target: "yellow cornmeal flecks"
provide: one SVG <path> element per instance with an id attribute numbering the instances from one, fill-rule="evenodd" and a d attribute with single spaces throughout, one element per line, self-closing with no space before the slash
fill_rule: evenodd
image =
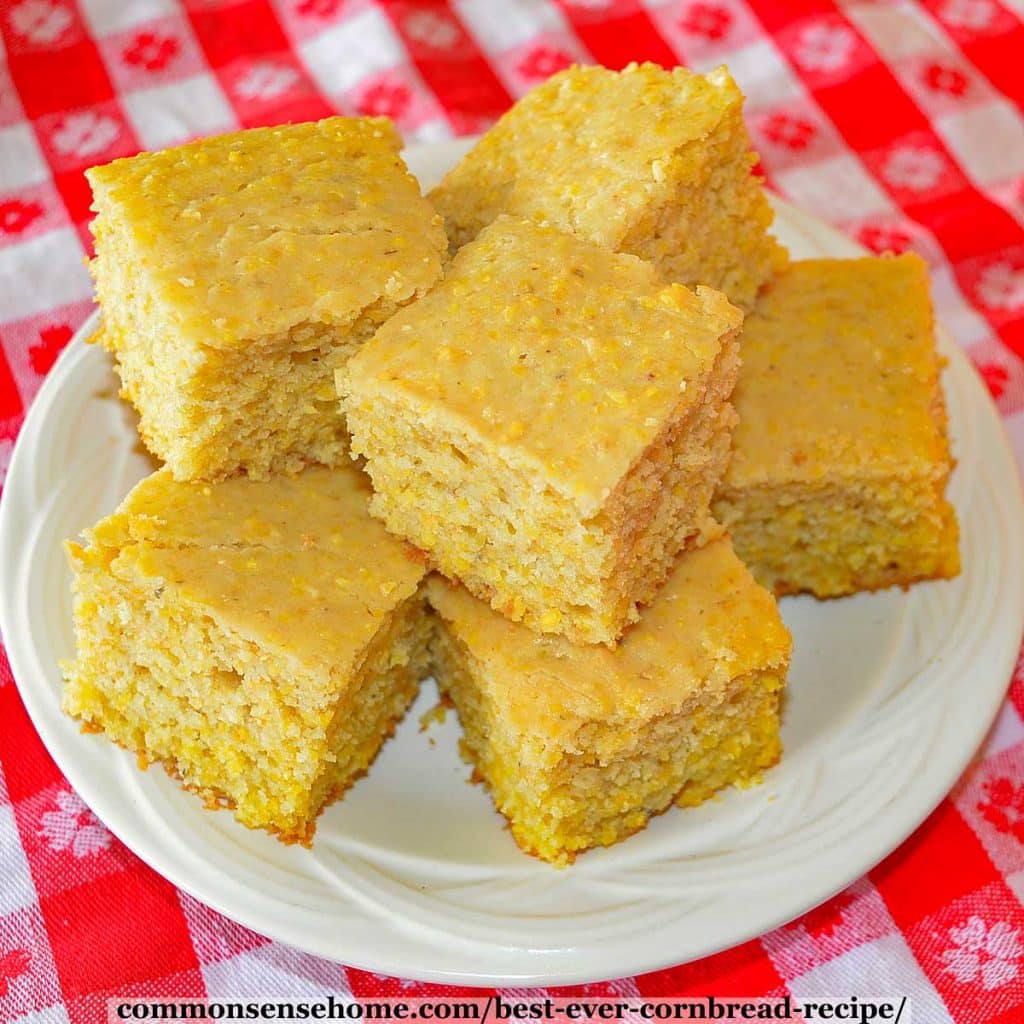
<path id="1" fill-rule="evenodd" d="M 334 373 L 393 311 L 424 293 L 440 275 L 447 244 L 442 225 L 399 156 L 400 138 L 387 120 L 332 118 L 320 122 L 245 131 L 120 160 L 87 171 L 94 195 L 96 256 L 91 264 L 104 324 L 95 340 L 116 355 L 123 395 L 139 411 L 141 440 L 182 480 L 220 480 L 241 470 L 258 479 L 280 472 L 293 473 L 310 464 L 338 465 L 348 457 L 347 435 L 334 398 Z"/>
<path id="2" fill-rule="evenodd" d="M 447 717 L 448 707 L 442 700 L 420 716 L 419 723 L 419 732 L 426 732 L 434 723 L 443 725 L 446 721 Z"/>
<path id="3" fill-rule="evenodd" d="M 733 417 L 728 400 L 737 372 L 737 340 L 743 314 L 714 289 L 666 285 L 650 263 L 532 223 L 501 216 L 455 256 L 446 277 L 423 299 L 392 317 L 336 377 L 356 453 L 364 455 L 375 493 L 369 508 L 394 532 L 427 552 L 433 565 L 499 611 L 539 631 L 561 633 L 576 642 L 613 644 L 641 605 L 652 599 L 680 548 L 708 538 L 710 498 L 724 469 Z"/>
<path id="4" fill-rule="evenodd" d="M 722 338 L 739 330 L 743 315 L 712 289 L 665 285 L 651 266 L 632 256 L 613 254 L 558 231 L 503 217 L 457 254 L 445 279 L 424 299 L 391 319 L 338 376 L 343 392 L 358 394 L 361 401 L 382 390 L 398 395 L 430 417 L 442 417 L 513 462 L 523 465 L 577 506 L 582 517 L 593 515 L 669 419 L 685 417 L 702 398 L 702 384 L 722 348 Z M 441 342 L 449 355 L 440 361 L 434 355 Z M 517 368 L 527 367 L 529 374 L 516 379 Z"/>
<path id="5" fill-rule="evenodd" d="M 779 757 L 778 710 L 792 643 L 771 595 L 755 583 L 725 539 L 681 556 L 661 593 L 615 649 L 575 646 L 558 637 L 539 637 L 494 612 L 460 588 L 435 577 L 427 582 L 428 599 L 438 615 L 440 630 L 435 645 L 435 668 L 442 691 L 454 699 L 472 757 L 521 847 L 560 864 L 582 849 L 620 840 L 673 802 L 697 804 L 722 786 L 753 781 Z"/>
<path id="6" fill-rule="evenodd" d="M 734 399 L 741 420 L 734 433 L 734 454 L 726 476 L 728 485 L 742 486 L 769 481 L 813 481 L 823 477 L 924 471 L 949 458 L 943 418 L 935 413 L 941 364 L 936 352 L 926 264 L 914 253 L 892 258 L 810 260 L 794 263 L 770 285 L 744 327 L 742 367 Z"/>
<path id="7" fill-rule="evenodd" d="M 734 397 L 739 417 L 732 458 L 717 498 L 716 511 L 733 533 L 738 550 L 761 580 L 781 593 L 807 589 L 825 597 L 936 576 L 955 575 L 959 568 L 956 519 L 943 494 L 951 465 L 926 266 L 917 255 L 894 257 L 796 262 L 772 282 L 743 328 L 741 373 Z"/>
<path id="8" fill-rule="evenodd" d="M 199 140 L 177 148 L 125 158 L 86 171 L 95 196 L 97 251 L 102 260 L 105 231 L 114 222 L 125 232 L 135 261 L 143 265 L 149 295 L 184 338 L 213 348 L 231 348 L 310 320 L 346 325 L 384 295 L 397 303 L 432 285 L 439 271 L 445 235 L 399 155 L 402 139 L 387 119 L 334 117 L 319 122 L 255 129 Z M 116 308 L 106 314 L 116 324 Z"/>
<path id="9" fill-rule="evenodd" d="M 679 68 L 667 71 L 653 64 L 640 64 L 616 73 L 600 67 L 575 67 L 559 73 L 521 99 L 445 178 L 429 196 L 444 218 L 453 245 L 463 245 L 502 213 L 555 226 L 616 250 L 632 252 L 655 261 L 670 278 L 688 284 L 706 283 L 726 292 L 734 302 L 746 306 L 785 254 L 766 233 L 773 216 L 758 179 L 750 173 L 754 161 L 741 115 L 743 96 L 725 68 L 704 76 Z"/>
<path id="10" fill-rule="evenodd" d="M 242 823 L 278 832 L 283 838 L 307 841 L 323 803 L 338 796 L 366 767 L 415 694 L 427 666 L 428 621 L 418 587 L 426 570 L 366 512 L 369 485 L 358 469 L 313 468 L 296 477 L 257 482 L 238 477 L 216 485 L 175 482 L 166 468 L 140 483 L 113 514 L 85 534 L 85 545 L 68 545 L 75 578 L 76 660 L 65 667 L 65 709 L 149 762 L 161 761 L 190 788 L 234 807 Z"/>
<path id="11" fill-rule="evenodd" d="M 467 190 L 479 208 L 549 222 L 612 248 L 618 247 L 639 211 L 669 195 L 671 182 L 661 168 L 682 148 L 708 138 L 722 120 L 728 107 L 741 99 L 728 76 L 704 77 L 679 68 L 669 73 L 650 63 L 615 73 L 599 67 L 577 67 L 561 72 L 525 96 L 487 134 L 430 196 L 442 213 L 461 227 L 460 191 Z M 478 231 L 488 220 L 473 225 Z"/>

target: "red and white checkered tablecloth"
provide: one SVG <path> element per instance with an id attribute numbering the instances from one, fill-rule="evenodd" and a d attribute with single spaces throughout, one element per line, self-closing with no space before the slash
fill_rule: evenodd
<path id="1" fill-rule="evenodd" d="M 240 126 L 316 118 L 332 112 L 390 114 L 410 140 L 435 140 L 481 130 L 530 86 L 574 60 L 618 67 L 635 58 L 706 69 L 727 62 L 749 98 L 746 117 L 772 187 L 876 250 L 913 248 L 929 260 L 939 315 L 979 367 L 1024 462 L 1024 28 L 1022 9 L 997 0 L 850 1 L 837 6 L 820 0 L 452 0 L 0 0 L 0 482 L 24 413 L 59 351 L 92 308 L 90 283 L 82 263 L 89 245 L 86 167 L 126 154 Z M 103 1019 L 107 996 L 430 995 L 446 989 L 367 974 L 307 956 L 241 928 L 172 888 L 113 839 L 61 776 L 35 734 L 0 655 L 0 1021 L 90 1022 Z M 834 996 L 907 993 L 917 1022 L 1023 1022 L 1024 1011 L 1024 659 L 982 756 L 923 827 L 879 867 L 823 907 L 764 937 L 700 963 L 589 988 L 592 993 Z"/>

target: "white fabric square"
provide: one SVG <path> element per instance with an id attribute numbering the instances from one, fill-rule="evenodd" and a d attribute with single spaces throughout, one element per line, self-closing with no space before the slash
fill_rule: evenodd
<path id="1" fill-rule="evenodd" d="M 330 993 L 340 1002 L 354 1001 L 344 967 L 303 953 L 284 945 L 270 944 L 203 967 L 204 978 L 210 999 L 240 999 L 269 1000 L 279 998 L 326 998 Z"/>
<path id="2" fill-rule="evenodd" d="M 68 227 L 55 230 L 21 243 L 0 249 L 0 308 L 6 321 L 20 319 L 89 297 L 92 293 L 92 284 L 83 262 L 85 254 L 75 229 Z"/>
<path id="3" fill-rule="evenodd" d="M 1019 179 L 1010 178 L 1002 182 L 997 183 L 986 188 L 987 194 L 1000 205 L 1024 227 L 1024 190 L 1021 186 Z"/>
<path id="4" fill-rule="evenodd" d="M 847 221 L 895 211 L 896 207 L 852 153 L 845 153 L 838 156 L 812 164 L 775 172 L 774 179 L 776 185 L 797 205 L 832 222 Z"/>
<path id="5" fill-rule="evenodd" d="M 931 292 L 938 320 L 961 346 L 966 348 L 983 341 L 990 337 L 992 333 L 991 327 L 965 299 L 950 267 L 946 264 L 938 266 L 933 263 L 930 267 Z"/>
<path id="6" fill-rule="evenodd" d="M 788 987 L 797 1000 L 835 998 L 841 994 L 845 999 L 855 994 L 859 998 L 900 998 L 906 995 L 912 1012 L 906 1019 L 934 1024 L 954 1024 L 940 996 L 925 975 L 902 935 L 892 934 L 857 947 L 797 977 L 786 980 Z"/>
<path id="7" fill-rule="evenodd" d="M 197 136 L 226 131 L 238 127 L 232 108 L 212 75 L 205 73 L 165 85 L 123 94 L 121 102 L 143 146 L 148 149 L 159 149 Z"/>
<path id="8" fill-rule="evenodd" d="M 379 8 L 374 7 L 341 21 L 314 37 L 299 44 L 299 49 L 307 67 L 323 91 L 330 96 L 341 96 L 370 74 L 407 63 L 406 52 L 385 14 Z"/>
<path id="9" fill-rule="evenodd" d="M 748 108 L 769 107 L 806 99 L 805 90 L 773 42 L 766 38 L 732 50 L 728 54 L 728 68 L 745 95 Z M 695 60 L 693 70 L 706 73 L 723 63 L 719 54 L 704 60 Z"/>
<path id="10" fill-rule="evenodd" d="M 6 915 L 18 910 L 32 906 L 36 903 L 37 898 L 28 863 L 21 845 L 12 807 L 0 807 L 0 862 L 3 866 L 4 875 L 3 883 L 0 887 L 0 915 Z"/>
<path id="11" fill-rule="evenodd" d="M 934 52 L 938 49 L 949 49 L 949 43 L 944 39 L 942 31 L 922 12 L 910 4 L 890 4 L 847 3 L 844 7 L 844 13 L 859 28 L 882 57 L 890 62 Z"/>
<path id="12" fill-rule="evenodd" d="M 50 171 L 36 139 L 33 129 L 27 121 L 4 128 L 0 128 L 0 191 L 7 191 L 47 182 L 50 178 Z"/>
<path id="13" fill-rule="evenodd" d="M 1024 174 L 1024 120 L 1007 100 L 998 99 L 936 118 L 934 127 L 968 175 L 981 187 Z"/>
<path id="14" fill-rule="evenodd" d="M 1018 466 L 1024 475 L 1024 412 L 1019 412 L 1004 418 L 1003 423 L 1008 435 L 1017 458 Z M 1024 871 L 1007 879 L 1013 889 L 1024 904 Z"/>
<path id="15" fill-rule="evenodd" d="M 1023 904 L 1024 902 L 1024 871 L 1018 871 L 1005 876 L 1005 882 Z M 1016 449 L 1020 460 L 1020 455 L 1024 450 L 1024 413 L 1009 417 L 1005 422 L 1008 427 L 1011 421 L 1017 421 L 1018 428 Z"/>
<path id="16" fill-rule="evenodd" d="M 493 0 L 456 0 L 455 5 L 457 13 L 472 33 L 479 45 L 488 53 L 498 53 L 514 48 L 543 33 L 566 33 L 570 31 L 565 18 L 555 4 L 542 0 L 521 0 L 514 4 L 498 3 Z"/>
<path id="17" fill-rule="evenodd" d="M 60 1003 L 16 1017 L 17 1024 L 69 1024 L 69 1018 L 64 1005 Z"/>
<path id="18" fill-rule="evenodd" d="M 172 0 L 102 0 L 80 0 L 79 6 L 93 34 L 101 35 L 116 31 L 120 31 L 156 18 L 179 13 L 179 4 Z"/>
<path id="19" fill-rule="evenodd" d="M 1012 702 L 1007 699 L 1002 706 L 994 724 L 989 733 L 981 755 L 985 758 L 989 758 L 1024 741 L 1024 723 Z"/>
<path id="20" fill-rule="evenodd" d="M 421 143 L 432 143 L 450 140 L 453 136 L 452 130 L 448 123 L 442 118 L 433 118 L 417 126 L 411 135 L 411 140 Z"/>

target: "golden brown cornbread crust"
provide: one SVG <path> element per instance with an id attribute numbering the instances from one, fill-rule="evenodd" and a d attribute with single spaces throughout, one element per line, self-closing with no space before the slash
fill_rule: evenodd
<path id="1" fill-rule="evenodd" d="M 443 228 L 399 156 L 401 139 L 385 119 L 331 118 L 320 122 L 238 132 L 116 161 L 86 172 L 94 194 L 96 257 L 90 264 L 106 326 L 100 340 L 116 355 L 125 395 L 139 410 L 145 442 L 182 479 L 218 479 L 242 469 L 257 479 L 312 463 L 336 464 L 347 455 L 347 440 L 333 396 L 333 374 L 393 311 L 426 291 L 438 277 L 447 245 Z"/>
<path id="2" fill-rule="evenodd" d="M 356 469 L 311 469 L 297 477 L 258 483 L 240 477 L 218 484 L 177 484 L 165 468 L 137 485 L 114 514 L 86 533 L 86 545 L 69 545 L 75 580 L 76 660 L 65 666 L 65 710 L 150 762 L 161 762 L 209 803 L 233 807 L 239 820 L 291 841 L 308 842 L 320 809 L 361 775 L 410 703 L 426 670 L 429 623 L 418 586 L 425 570 L 365 512 L 369 486 Z"/>
<path id="3" fill-rule="evenodd" d="M 600 67 L 573 67 L 554 76 L 517 102 L 429 195 L 444 218 L 453 247 L 462 246 L 502 213 L 551 225 L 619 251 L 632 253 L 655 262 L 668 279 L 689 285 L 706 284 L 725 292 L 734 303 L 749 309 L 761 285 L 785 260 L 785 253 L 767 233 L 773 214 L 752 167 L 756 161 L 742 119 L 742 94 L 724 67 L 703 76 L 679 67 L 668 71 L 653 64 L 640 64 L 616 73 Z"/>
<path id="4" fill-rule="evenodd" d="M 737 372 L 736 339 L 743 315 L 716 291 L 666 285 L 651 265 L 548 228 L 502 216 L 457 254 L 445 278 L 429 295 L 388 322 L 337 377 L 356 453 L 365 455 L 375 492 L 370 509 L 395 533 L 428 552 L 433 564 L 511 617 L 542 631 L 562 633 L 579 642 L 614 643 L 639 604 L 652 596 L 682 544 L 712 529 L 706 508 L 726 462 L 733 415 L 728 400 Z"/>
<path id="5" fill-rule="evenodd" d="M 368 745 L 359 762 L 325 772 L 309 800 L 312 815 L 285 825 L 253 818 L 251 825 L 241 807 L 220 788 L 191 781 L 182 775 L 177 758 L 156 756 L 136 739 L 131 738 L 133 725 L 111 718 L 102 726 L 91 720 L 82 720 L 82 733 L 105 733 L 107 739 L 136 755 L 139 768 L 144 771 L 157 764 L 185 790 L 199 797 L 208 810 L 230 809 L 241 822 L 263 830 L 285 844 L 311 847 L 317 827 L 317 820 L 330 805 L 341 799 L 354 784 L 364 777 L 383 743 L 394 735 L 397 726 L 416 697 L 429 660 L 429 639 L 432 635 L 432 619 L 422 612 L 422 604 L 418 603 L 417 614 L 402 616 L 408 633 L 410 626 L 416 630 L 414 636 L 389 634 L 382 645 L 389 649 L 391 658 L 403 658 L 418 668 L 381 673 L 379 686 L 359 684 L 355 689 L 361 704 L 373 707 L 382 699 L 376 691 L 388 689 L 391 708 L 390 718 L 386 712 L 378 718 L 373 731 L 374 741 Z M 374 663 L 364 675 L 371 676 L 381 668 Z"/>
<path id="6" fill-rule="evenodd" d="M 758 587 L 724 538 L 680 557 L 661 593 L 615 649 L 573 646 L 561 637 L 540 637 L 490 610 L 462 588 L 432 576 L 426 590 L 440 623 L 433 644 L 434 669 L 441 689 L 456 705 L 465 735 L 465 749 L 523 849 L 559 865 L 569 863 L 580 850 L 621 841 L 674 802 L 696 805 L 723 786 L 755 782 L 779 757 L 778 709 L 792 644 L 770 594 Z"/>
<path id="7" fill-rule="evenodd" d="M 740 419 L 734 435 L 733 456 L 715 502 L 715 511 L 732 534 L 737 550 L 761 581 L 779 594 L 808 591 L 824 598 L 959 573 L 956 517 L 944 494 L 953 463 L 949 448 L 926 265 L 914 254 L 856 260 L 812 260 L 795 263 L 773 281 L 746 322 L 742 341 L 743 365 L 734 398 Z"/>

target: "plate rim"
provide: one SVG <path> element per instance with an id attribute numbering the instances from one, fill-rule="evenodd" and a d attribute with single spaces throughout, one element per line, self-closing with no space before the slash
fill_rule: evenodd
<path id="1" fill-rule="evenodd" d="M 999 677 L 1005 680 L 984 717 L 985 725 L 964 755 L 947 761 L 945 773 L 933 773 L 927 796 L 914 802 L 914 814 L 905 815 L 886 847 L 859 859 L 856 870 L 849 869 L 823 892 L 816 891 L 803 908 L 744 929 L 738 927 L 730 939 L 682 961 L 668 953 L 661 958 L 626 956 L 619 958 L 614 971 L 578 969 L 551 974 L 526 971 L 495 974 L 477 970 L 421 969 L 375 957 L 362 958 L 356 950 L 342 954 L 314 940 L 318 935 L 301 936 L 286 929 L 267 929 L 267 920 L 219 897 L 180 872 L 171 856 L 141 845 L 135 836 L 109 824 L 104 814 L 97 814 L 112 833 L 139 858 L 182 891 L 246 927 L 317 956 L 357 968 L 438 983 L 501 987 L 516 984 L 562 985 L 625 977 L 669 967 L 721 951 L 763 934 L 805 913 L 858 879 L 902 844 L 943 800 L 961 776 L 1001 708 L 1020 646 L 1007 629 L 998 652 L 990 657 L 1001 665 Z M 92 799 L 95 790 L 76 765 L 73 752 L 49 734 L 43 707 L 50 695 L 42 683 L 33 688 L 17 634 L 18 617 L 11 604 L 12 587 L 0 577 L 0 629 L 5 639 L 13 678 L 38 735 L 68 781 L 91 808 L 107 801 Z M 27 442 L 45 423 L 45 410 L 60 393 L 69 367 L 86 353 L 85 340 L 95 330 L 100 314 L 95 310 L 63 351 L 32 402 L 15 443 L 0 509 L 0 564 L 8 564 L 4 555 L 17 543 L 10 480 L 20 480 Z M 1015 506 L 1016 519 L 1024 524 L 1024 496 L 1017 464 L 1002 420 L 975 374 L 974 385 L 990 425 L 997 425 L 1002 444 L 996 456 L 1007 464 L 1017 482 Z M 866 252 L 823 221 L 772 195 L 773 204 L 796 225 L 806 224 L 818 235 L 826 235 L 830 244 L 853 255 Z M 1024 577 L 1023 573 L 1000 610 L 1000 620 L 1024 621 Z M 408 157 L 429 150 L 437 162 L 441 151 L 454 156 L 468 144 L 466 139 L 411 148 Z M 946 336 L 950 358 L 970 363 L 962 349 Z"/>

